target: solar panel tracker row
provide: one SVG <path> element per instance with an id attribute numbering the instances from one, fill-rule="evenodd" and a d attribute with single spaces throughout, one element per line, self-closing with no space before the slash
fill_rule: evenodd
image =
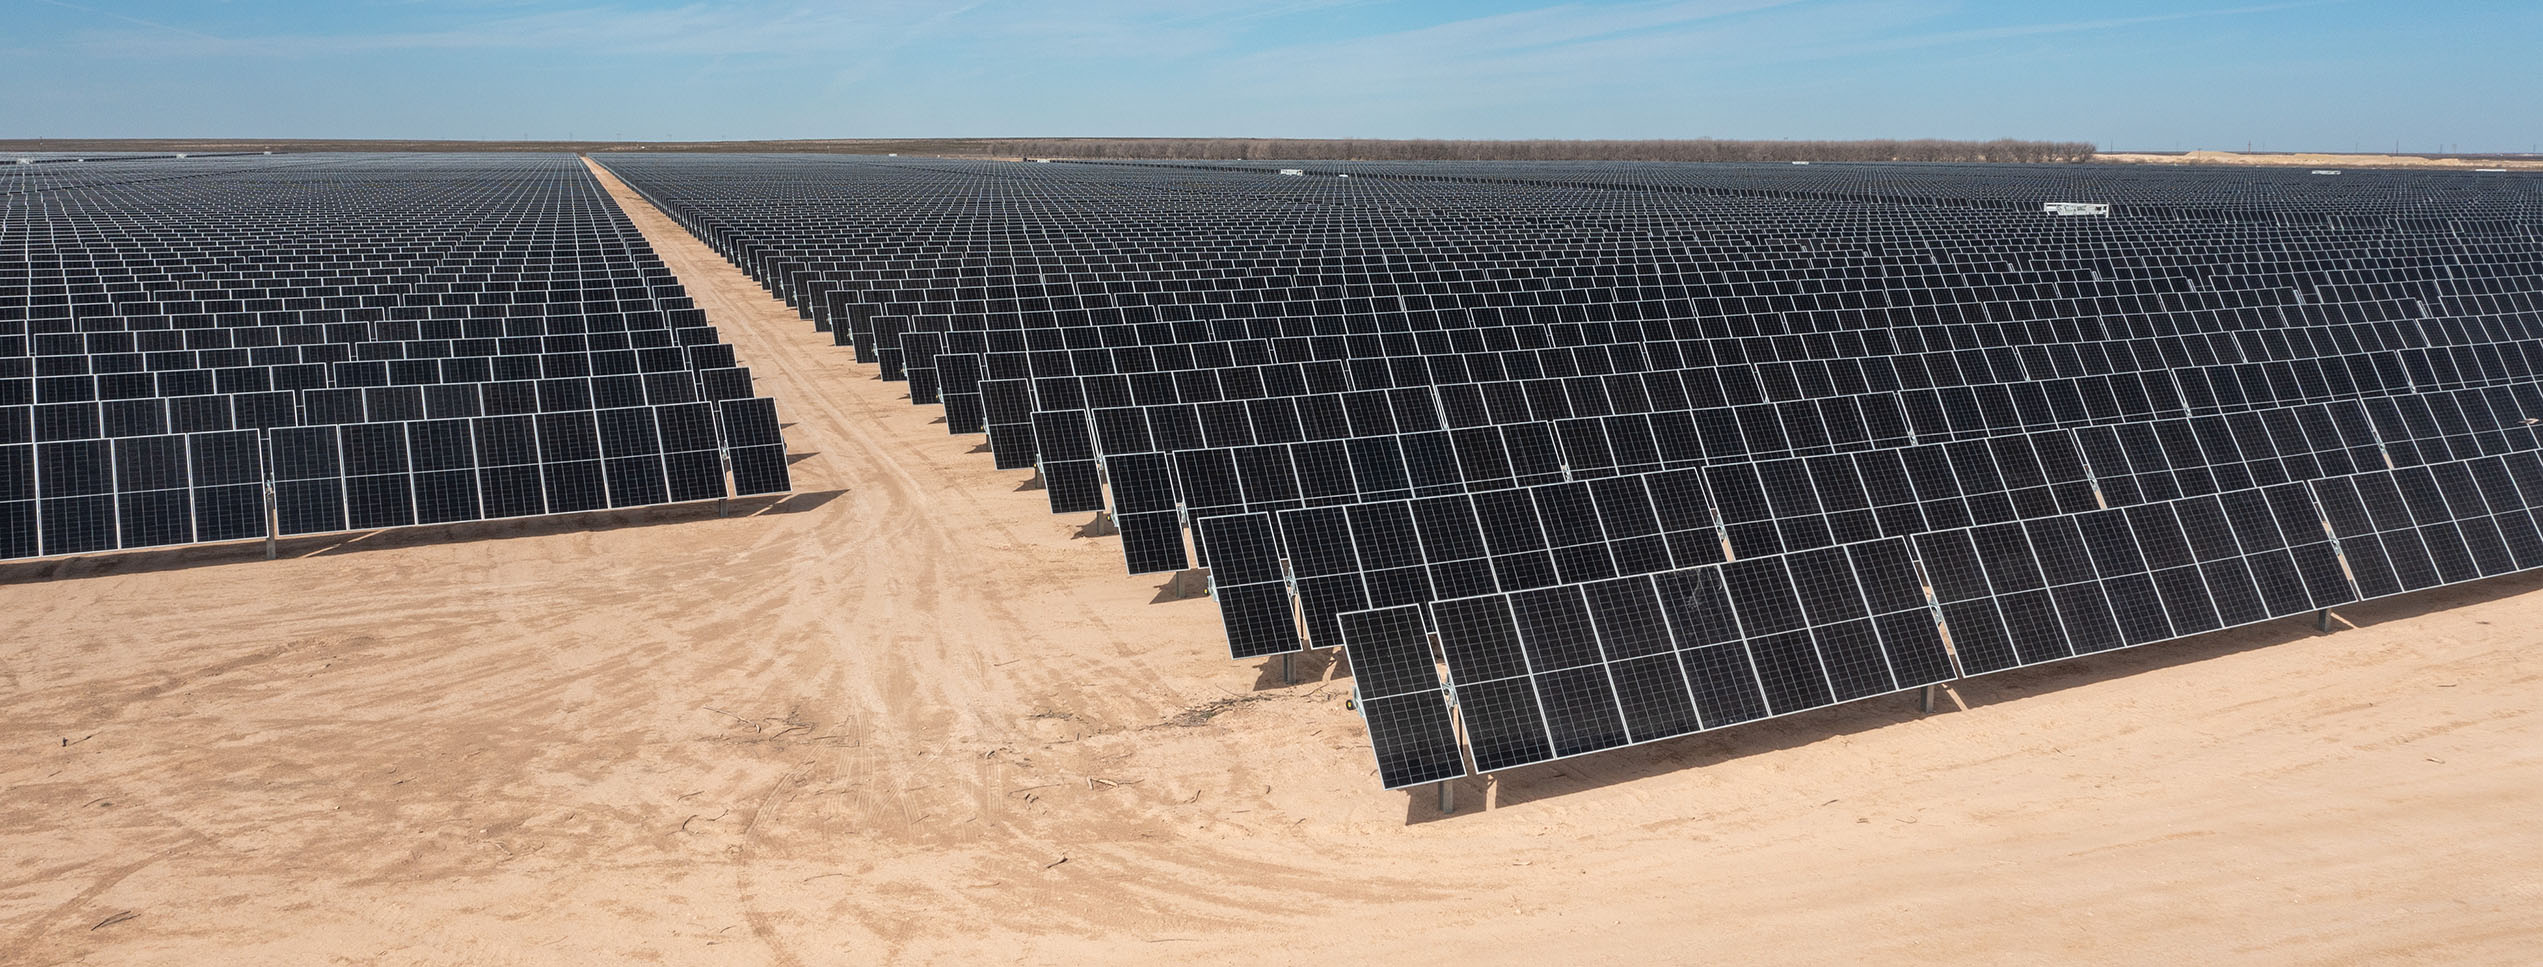
<path id="1" fill-rule="evenodd" d="M 2396 470 L 2382 470 L 2009 524 L 1922 533 L 1910 543 L 1887 539 L 1652 574 L 1437 601 L 1429 605 L 1447 675 L 1422 701 L 1391 703 L 1387 716 L 1445 716 L 1452 705 L 1465 727 L 1474 771 L 1485 772 L 1658 739 L 1930 684 L 2318 611 L 2361 600 L 2543 566 L 2543 460 L 2529 452 Z M 1371 735 L 1381 764 L 1423 763 L 1387 779 L 1400 786 L 1467 774 L 1434 729 L 1379 728 L 1373 713 Z M 1405 635 L 1371 622 L 1420 623 L 1421 604 L 1340 614 L 1341 639 L 1359 655 L 1364 634 L 1396 654 Z M 1397 663 L 1431 658 L 1426 645 Z"/>

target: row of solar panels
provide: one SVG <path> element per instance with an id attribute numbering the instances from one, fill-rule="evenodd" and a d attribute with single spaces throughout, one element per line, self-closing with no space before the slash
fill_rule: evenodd
<path id="1" fill-rule="evenodd" d="M 0 296 L 72 297 L 74 302 L 176 301 L 218 299 L 269 301 L 310 298 L 358 298 L 383 294 L 383 290 L 428 293 L 596 292 L 640 300 L 651 285 L 677 285 L 659 261 L 624 244 L 520 245 L 493 252 L 478 248 L 439 248 L 421 244 L 399 252 L 359 253 L 361 241 L 345 242 L 339 250 L 278 249 L 260 239 L 254 245 L 223 232 L 228 243 L 211 250 L 192 246 L 173 252 L 158 246 L 126 247 L 126 240 L 101 233 L 96 241 L 107 247 L 62 250 L 57 239 L 47 240 L 52 249 L 0 268 Z M 264 260 L 241 264 L 229 248 L 251 251 Z M 306 242 L 313 236 L 296 230 L 289 237 Z M 234 290 L 237 296 L 202 294 L 207 291 Z M 113 297 L 104 301 L 84 297 L 98 293 Z"/>
<path id="2" fill-rule="evenodd" d="M 836 292 L 849 291 L 872 302 L 942 304 L 949 313 L 1036 312 L 1239 301 L 1307 305 L 1323 311 L 1358 312 L 1390 307 L 1386 299 L 1433 299 L 1428 307 L 1497 306 L 1496 298 L 1578 302 L 1698 298 L 1705 312 L 1795 308 L 1771 301 L 1836 296 L 1839 304 L 1798 306 L 1839 308 L 1848 294 L 1979 291 L 2026 298 L 2045 292 L 2066 300 L 2156 299 L 2189 307 L 2223 307 L 2234 303 L 2229 293 L 2276 289 L 2276 302 L 2319 286 L 2405 286 L 2444 281 L 2478 284 L 2509 251 L 2443 269 L 2354 269 L 2358 257 L 2455 255 L 2456 251 L 2396 252 L 2393 245 L 2336 249 L 2300 260 L 2285 254 L 2268 261 L 2246 261 L 2224 248 L 2196 264 L 2132 265 L 2088 259 L 2034 262 L 2017 269 L 2002 255 L 1975 259 L 1957 250 L 1858 257 L 1807 258 L 1734 254 L 1704 257 L 1638 246 L 1611 253 L 1567 253 L 1531 268 L 1504 266 L 1498 253 L 1471 255 L 1426 251 L 1392 254 L 1362 270 L 1343 272 L 1330 258 L 1305 266 L 1255 264 L 1258 260 L 1170 259 L 1140 268 L 1049 267 L 1027 270 L 960 262 L 927 266 L 865 267 L 887 256 L 868 253 L 803 262 L 762 253 L 764 282 L 776 282 L 791 305 L 816 309 Z"/>
<path id="3" fill-rule="evenodd" d="M 1311 321 L 1339 332 L 1421 331 L 1487 325 L 1640 322 L 1672 325 L 1678 337 L 2062 320 L 2108 325 L 2135 323 L 2202 328 L 2282 317 L 2311 323 L 2416 316 L 2409 303 L 2430 302 L 2468 314 L 2535 310 L 2533 292 L 2495 292 L 2469 281 L 2440 280 L 2401 286 L 2324 283 L 2299 299 L 2285 289 L 2204 289 L 2175 298 L 2130 299 L 2061 293 L 2083 287 L 2063 282 L 2047 293 L 1991 293 L 1963 285 L 1920 287 L 1892 279 L 1892 288 L 1872 293 L 1740 297 L 1639 295 L 1610 287 L 1465 294 L 1419 293 L 1363 298 L 1280 298 L 1276 293 L 1214 290 L 1195 297 L 1147 302 L 1112 296 L 1019 300 L 1053 305 L 1017 307 L 942 299 L 933 291 L 901 293 L 829 289 L 820 301 L 806 301 L 798 311 L 826 327 L 844 321 L 854 341 L 869 337 L 872 316 L 905 316 L 911 329 L 940 331 L 1049 329 L 1084 346 L 1069 329 L 1199 321 L 1238 332 L 1204 339 L 1326 334 L 1318 331 L 1284 331 Z"/>
<path id="4" fill-rule="evenodd" d="M 941 290 L 900 291 L 870 284 L 851 290 L 835 279 L 805 284 L 819 294 L 797 302 L 798 312 L 829 326 L 844 320 L 860 341 L 866 337 L 865 318 L 874 315 L 914 316 L 919 327 L 945 330 L 1068 327 L 1198 319 L 1381 316 L 1350 323 L 1377 329 L 1391 313 L 1403 321 L 1387 329 L 1458 327 L 1477 316 L 1500 322 L 1578 322 L 1636 319 L 1700 320 L 1745 315 L 1772 318 L 1794 315 L 1833 322 L 1856 320 L 1878 326 L 1955 321 L 1964 309 L 1977 322 L 1982 309 L 2001 321 L 2065 318 L 2127 318 L 2173 311 L 2201 320 L 2224 315 L 2249 316 L 2266 307 L 2309 319 L 2337 309 L 2306 308 L 2320 304 L 2375 307 L 2375 318 L 2405 315 L 2400 303 L 2491 296 L 2510 301 L 2500 308 L 2531 312 L 2535 305 L 2531 291 L 2503 289 L 2488 279 L 2431 279 L 2399 284 L 2315 280 L 2308 290 L 2288 290 L 2282 282 L 2244 278 L 2211 279 L 2203 289 L 2135 306 L 2118 306 L 2119 298 L 2096 293 L 2116 285 L 2065 280 L 1986 285 L 1951 276 L 1924 281 L 1891 276 L 1881 288 L 1771 294 L 1775 287 L 1754 283 L 1716 284 L 1688 294 L 1661 296 L 1616 291 L 1636 288 L 1637 278 L 1579 280 L 1574 287 L 1509 287 L 1465 281 L 1374 297 L 1296 296 L 1268 288 L 1188 290 L 1162 286 L 1147 295 L 1097 295 L 1010 300 L 1014 306 L 951 299 Z M 2176 278 L 2177 289 L 2197 283 Z"/>
<path id="5" fill-rule="evenodd" d="M 944 356 L 980 356 L 985 379 L 1153 373 L 1290 363 L 1347 362 L 1356 388 L 1483 379 L 1568 375 L 1571 368 L 1592 373 L 1729 364 L 1822 360 L 1875 373 L 1865 379 L 1882 388 L 1947 383 L 1965 358 L 1982 370 L 2029 371 L 2022 378 L 2304 357 L 2366 349 L 2523 343 L 2543 329 L 2543 312 L 2374 321 L 2318 322 L 2137 333 L 2050 320 L 2022 326 L 1907 327 L 1819 333 L 1620 338 L 1649 327 L 1575 333 L 1592 337 L 1561 346 L 1491 349 L 1545 330 L 1535 326 L 1494 326 L 1431 332 L 1204 340 L 1068 348 L 1015 338 L 1016 333 L 917 330 L 895 316 L 874 320 L 874 352 L 860 358 L 880 365 L 887 380 L 911 380 L 919 402 L 932 402 L 942 380 L 936 361 Z M 1458 367 L 1485 366 L 1470 377 L 1457 371 L 1422 375 L 1443 360 Z M 1118 327 L 1119 342 L 1134 339 L 1132 327 Z M 1144 327 L 1157 336 L 1167 327 Z"/>
<path id="6" fill-rule="evenodd" d="M 224 392 L 177 396 L 150 395 L 102 401 L 0 406 L 0 442 L 46 442 L 290 426 L 389 422 L 738 400 L 752 396 L 748 369 L 732 369 L 606 377 L 567 377 L 536 380 L 374 387 L 249 389 L 237 383 L 220 387 Z"/>
<path id="7" fill-rule="evenodd" d="M 1193 251 L 1083 242 L 1033 253 L 1053 240 L 1026 235 L 1012 242 L 1046 264 L 1033 266 L 834 246 L 807 237 L 798 250 L 754 248 L 762 282 L 779 284 L 790 304 L 820 304 L 832 290 L 857 290 L 880 301 L 944 302 L 961 311 L 1028 311 L 1222 301 L 1228 293 L 1249 293 L 1274 302 L 1333 301 L 1348 312 L 1372 307 L 1361 300 L 1426 296 L 1449 299 L 1444 305 L 1490 305 L 1471 296 L 1610 290 L 1628 297 L 1698 297 L 1731 300 L 1877 292 L 1890 283 L 1907 290 L 1971 289 L 2022 297 L 2044 290 L 2072 299 L 2266 288 L 2305 290 L 2322 285 L 2372 286 L 2489 278 L 2521 256 L 2516 247 L 2373 237 L 2342 239 L 2336 245 L 2294 236 L 2267 260 L 2250 255 L 2254 239 L 2153 238 L 2144 240 L 2186 250 L 2176 259 L 2141 261 L 2088 254 L 2043 255 L 1995 236 L 1879 237 L 1881 248 L 1851 248 L 1844 239 L 1819 239 L 1787 251 L 1752 236 L 1722 250 L 1690 249 L 1656 238 L 1630 238 L 1545 251 L 1409 246 L 1300 258 L 1267 254 L 1239 258 L 1207 242 Z M 2404 262 L 2357 267 L 2364 258 Z"/>
<path id="8" fill-rule="evenodd" d="M 983 392 L 997 394 L 1008 412 L 1235 401 L 1284 396 L 1467 386 L 1494 400 L 1518 392 L 1488 388 L 1501 382 L 1538 385 L 1528 393 L 1554 392 L 1545 386 L 1603 381 L 1615 388 L 1639 379 L 1649 394 L 1693 398 L 1706 405 L 2099 377 L 2143 377 L 2191 367 L 2215 373 L 2301 368 L 2403 374 L 2434 381 L 2453 373 L 2516 372 L 2534 362 L 2534 338 L 2513 328 L 2473 328 L 2445 341 L 2429 341 L 2389 327 L 2319 327 L 2282 340 L 2268 335 L 2061 343 L 1923 350 L 1877 340 L 1833 340 L 1829 347 L 1784 347 L 1755 352 L 1734 342 L 1657 342 L 1431 354 L 1366 352 L 1374 343 L 1352 345 L 1361 354 L 1287 361 L 1285 348 L 1256 341 L 1092 350 L 987 353 L 944 347 L 934 334 L 904 334 L 901 352 L 887 353 L 879 364 L 889 376 L 909 381 L 913 402 L 954 404 L 964 432 L 979 432 Z M 1024 422 L 1020 413 L 991 423 Z M 1861 352 L 1879 342 L 1885 354 Z"/>
<path id="9" fill-rule="evenodd" d="M 352 425 L 280 427 L 43 443 L 0 443 L 0 558 L 21 558 L 570 513 L 784 492 L 789 487 L 784 448 L 771 400 L 742 400 Z"/>
<path id="10" fill-rule="evenodd" d="M 108 302 L 14 305 L 0 304 L 0 331 L 60 332 L 106 330 L 150 331 L 242 327 L 336 326 L 350 324 L 459 322 L 547 318 L 675 316 L 675 325 L 695 325 L 703 318 L 694 308 L 662 306 L 659 300 L 635 299 L 501 300 L 420 295 L 394 298 L 398 305 L 348 308 L 250 309 L 224 304 L 274 300 L 221 300 L 190 309 L 190 303 Z"/>
<path id="11" fill-rule="evenodd" d="M 1086 166 L 1133 166 L 1178 169 L 1209 168 L 1267 174 L 1283 169 L 1350 177 L 1355 182 L 1409 181 L 1589 188 L 1606 190 L 1706 192 L 1951 207 L 1985 202 L 2018 211 L 2035 211 L 2045 202 L 2090 198 L 2111 200 L 2113 214 L 2219 218 L 2301 218 L 2300 224 L 2337 223 L 2338 217 L 2371 218 L 2378 227 L 2394 224 L 2384 213 L 2427 213 L 2442 219 L 2543 223 L 2543 179 L 2511 173 L 2381 169 L 2345 170 L 2332 179 L 2301 169 L 2256 166 L 2243 170 L 2080 164 L 1974 166 L 1936 163 L 1699 164 L 1532 161 L 1470 162 L 1357 162 L 1265 160 L 1250 162 L 1076 162 Z"/>
<path id="12" fill-rule="evenodd" d="M 218 359 L 220 366 L 172 365 L 205 360 L 177 358 L 151 359 L 140 355 L 69 357 L 32 367 L 45 375 L 0 377 L 0 405 L 43 405 L 287 389 L 312 391 L 483 384 L 569 379 L 647 381 L 666 390 L 684 385 L 748 387 L 746 368 L 733 366 L 730 346 L 703 345 L 684 350 L 668 347 L 643 350 L 475 355 L 335 362 L 258 362 L 254 357 Z"/>
<path id="13" fill-rule="evenodd" d="M 1601 751 L 2003 670 L 2169 640 L 2399 593 L 2543 567 L 2543 461 L 2530 451 L 2415 467 L 2388 469 L 2019 522 L 1926 533 L 1603 580 L 1348 612 L 1337 620 L 1385 785 L 1395 788 Z M 1259 520 L 1227 517 L 1213 526 L 1229 544 L 1271 539 Z"/>
<path id="14" fill-rule="evenodd" d="M 1424 325 L 1420 313 L 1361 316 L 1346 328 L 1308 317 L 1112 325 L 1024 330 L 943 329 L 943 321 L 884 316 L 871 319 L 860 360 L 923 367 L 926 355 L 908 340 L 926 338 L 935 353 L 1090 353 L 1104 349 L 1124 357 L 1112 365 L 1124 371 L 1155 368 L 1229 365 L 1209 357 L 1259 363 L 1263 358 L 1244 358 L 1269 346 L 1272 358 L 1298 360 L 1452 354 L 1525 349 L 1613 347 L 1626 352 L 1674 351 L 1698 360 L 1749 361 L 1780 358 L 1869 357 L 1867 365 L 1890 353 L 1982 349 L 2042 353 L 2059 344 L 2134 343 L 2189 338 L 2217 348 L 2188 349 L 2229 358 L 2277 344 L 2315 342 L 2365 331 L 2384 333 L 2391 344 L 2442 344 L 2543 328 L 2543 312 L 2461 312 L 2435 318 L 2404 311 L 2364 318 L 2201 320 L 2155 317 L 2125 324 L 2105 319 L 2065 318 L 1920 324 L 1872 319 L 1840 326 L 1789 326 L 1794 318 L 1723 317 L 1700 323 L 1666 318 L 1570 323 L 1466 321 L 1456 327 Z M 837 342 L 852 343 L 853 330 L 834 332 Z M 1400 326 L 1360 325 L 1400 320 L 1412 323 Z"/>
<path id="15" fill-rule="evenodd" d="M 1254 284 L 1197 287 L 1174 279 L 1110 282 L 1108 288 L 1146 286 L 1143 291 L 1009 300 L 962 300 L 932 277 L 904 284 L 807 280 L 797 309 L 827 326 L 846 312 L 953 317 L 951 328 L 1011 328 L 1225 317 L 1335 316 L 1427 310 L 1443 325 L 1459 325 L 1467 315 L 1500 316 L 1503 322 L 1790 315 L 1869 318 L 1875 325 L 1983 319 L 1982 311 L 1999 319 L 2128 317 L 2157 312 L 2248 315 L 2262 307 L 2310 313 L 2297 307 L 2326 302 L 2395 304 L 2459 296 L 2520 297 L 2531 308 L 2531 282 L 2478 270 L 2466 275 L 2427 273 L 2402 281 L 2354 280 L 2332 273 L 2295 279 L 2221 274 L 2202 279 L 2171 274 L 2114 279 L 2080 269 L 1996 282 L 1935 272 L 1912 263 L 1843 283 L 1758 281 L 1691 282 L 1683 275 L 1705 272 L 1700 266 L 1652 266 L 1646 262 L 1630 274 L 1521 283 L 1453 279 L 1422 285 L 1367 286 L 1380 294 L 1345 298 L 1336 286 L 1309 291 Z M 2389 252 L 2350 253 L 2343 261 L 2391 256 Z"/>
<path id="16" fill-rule="evenodd" d="M 2432 291 L 2476 294 L 2501 291 L 2496 275 L 2441 276 L 2422 273 L 2401 281 L 2354 280 L 2329 273 L 2308 277 L 2238 275 L 2211 270 L 2205 278 L 2171 275 L 2110 279 L 2083 269 L 1999 279 L 1983 273 L 1941 272 L 1917 262 L 1883 267 L 1845 286 L 1791 283 L 1816 269 L 1732 273 L 1736 279 L 1699 282 L 1662 274 L 1645 261 L 1624 271 L 1537 281 L 1457 277 L 1305 287 L 1274 280 L 1192 278 L 1194 270 L 1137 274 L 1109 280 L 1073 282 L 1048 276 L 1014 289 L 1021 294 L 989 298 L 997 290 L 949 287 L 933 275 L 897 282 L 856 279 L 857 270 L 791 270 L 797 289 L 790 301 L 800 312 L 828 324 L 845 305 L 873 304 L 881 314 L 947 315 L 957 317 L 1045 316 L 1064 326 L 1079 318 L 1098 323 L 1193 317 L 1199 309 L 1232 316 L 1336 315 L 1405 310 L 1466 313 L 1517 310 L 1540 317 L 1597 312 L 1659 316 L 1680 305 L 1696 317 L 1890 309 L 1895 323 L 1900 312 L 1935 313 L 1940 307 L 2002 302 L 1997 311 L 2032 316 L 2124 316 L 2157 311 L 2249 313 L 2254 307 L 2300 305 L 2320 301 L 2378 301 L 2423 298 Z M 1863 288 L 1873 278 L 1881 288 Z"/>

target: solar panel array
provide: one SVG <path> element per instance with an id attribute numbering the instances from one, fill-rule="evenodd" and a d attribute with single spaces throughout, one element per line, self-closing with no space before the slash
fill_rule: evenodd
<path id="1" fill-rule="evenodd" d="M 611 158 L 614 170 L 924 405 L 942 405 L 950 433 L 984 435 L 998 467 L 1037 469 L 1054 512 L 1110 514 L 1133 574 L 1207 567 L 1234 657 L 1346 646 L 1384 784 L 1393 788 L 1581 754 L 2543 565 L 2543 384 L 2543 180 L 2487 174 L 1905 165 L 1307 164 L 1031 164 L 805 156 Z M 2047 214 L 2050 202 L 2111 203 L 2108 217 Z"/>
<path id="2" fill-rule="evenodd" d="M 2109 203 L 2114 214 L 2338 227 L 2390 227 L 2464 234 L 2533 234 L 2543 226 L 2543 214 L 2532 209 L 2532 174 L 2504 172 L 2410 173 L 2368 169 L 2315 172 L 2262 166 L 2234 168 L 2151 165 L 2001 165 L 1979 178 L 1951 165 L 1744 165 L 1734 178 L 1701 166 L 1665 163 L 1500 162 L 1489 167 L 1461 166 L 1457 171 L 1431 162 L 1231 162 L 1117 161 L 1100 164 L 1179 167 L 1262 172 L 1293 168 L 1307 173 L 1368 178 L 1446 179 L 1481 184 L 1564 186 L 1816 201 L 1882 202 L 1952 208 L 2000 208 L 2031 213 L 2054 201 Z"/>
<path id="3" fill-rule="evenodd" d="M 704 500 L 790 489 L 775 409 L 586 168 L 571 156 L 259 155 L 0 166 L 0 558 L 23 558 L 537 515 Z"/>

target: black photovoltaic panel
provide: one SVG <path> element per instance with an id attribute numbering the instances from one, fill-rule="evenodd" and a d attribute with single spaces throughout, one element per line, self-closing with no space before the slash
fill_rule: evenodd
<path id="1" fill-rule="evenodd" d="M 131 437 L 114 440 L 119 547 L 149 547 L 188 543 L 194 539 L 195 520 L 188 485 L 188 456 L 184 437 L 160 436 Z"/>
<path id="2" fill-rule="evenodd" d="M 264 503 L 263 458 L 257 432 L 250 429 L 193 434 L 187 438 L 191 469 L 191 482 L 198 541 L 211 542 L 249 539 L 265 535 L 269 529 Z"/>
<path id="3" fill-rule="evenodd" d="M 418 523 L 435 524 L 484 518 L 476 470 L 478 466 L 470 422 L 464 419 L 443 419 L 408 424 L 407 436 L 412 456 L 415 515 Z"/>
<path id="4" fill-rule="evenodd" d="M 664 455 L 664 465 L 669 501 L 680 502 L 727 497 L 715 415 L 712 404 L 699 402 L 655 408 L 655 417 Z"/>
<path id="5" fill-rule="evenodd" d="M 1037 414 L 1034 419 L 1034 434 L 1040 442 L 1041 468 L 1052 513 L 1072 513 L 1104 509 L 1104 499 L 1089 429 L 1083 414 L 1071 412 Z"/>
<path id="6" fill-rule="evenodd" d="M 416 522 L 404 424 L 380 424 L 356 424 L 338 428 L 339 442 L 343 448 L 344 486 L 347 524 L 351 529 L 362 530 L 412 525 Z"/>
<path id="7" fill-rule="evenodd" d="M 270 435 L 278 533 L 285 536 L 347 530 L 343 472 L 337 426 L 279 428 Z"/>
<path id="8" fill-rule="evenodd" d="M 598 430 L 590 410 L 539 413 L 533 420 L 538 440 L 539 466 L 544 496 L 549 513 L 568 513 L 600 509 L 607 506 L 607 491 L 599 454 Z"/>
<path id="9" fill-rule="evenodd" d="M 1154 573 L 1182 570 L 1191 564 L 1183 546 L 1180 514 L 1169 486 L 1158 485 L 1159 476 L 1171 473 L 1162 458 L 1147 454 L 1151 459 L 1122 461 L 1111 465 L 1116 524 L 1122 532 L 1123 543 L 1131 574 Z"/>
<path id="10" fill-rule="evenodd" d="M 540 475 L 536 424 L 531 416 L 493 416 L 472 421 L 472 434 L 480 466 L 480 501 L 488 519 L 540 515 L 548 512 Z"/>
<path id="11" fill-rule="evenodd" d="M 1292 580 L 1303 611 L 1307 639 L 1320 647 L 1339 643 L 1338 614 L 1367 608 L 1367 592 L 1359 577 L 1360 568 L 1347 514 L 1342 507 L 1303 509 L 1278 516 L 1277 523 L 1282 546 L 1287 549 Z"/>
<path id="12" fill-rule="evenodd" d="M 1191 565 L 1183 542 L 1181 526 L 1174 511 L 1153 513 L 1122 515 L 1115 519 L 1134 573 L 1158 573 L 1184 570 Z"/>
<path id="13" fill-rule="evenodd" d="M 780 493 L 791 490 L 790 477 L 773 401 L 763 398 L 729 400 L 720 404 L 726 437 L 730 444 L 734 495 L 739 496 Z"/>
<path id="14" fill-rule="evenodd" d="M 1055 513 L 1068 513 L 1100 510 L 1104 508 L 1102 482 L 1095 462 L 1091 460 L 1045 462 L 1041 469 L 1051 509 Z"/>
<path id="15" fill-rule="evenodd" d="M 1353 664 L 1355 700 L 1369 731 L 1384 787 L 1392 789 L 1467 775 L 1420 608 L 1407 605 L 1350 614 L 1341 621 L 1341 632 Z"/>
<path id="16" fill-rule="evenodd" d="M 955 434 L 980 433 L 986 430 L 986 415 L 981 395 L 976 389 L 982 372 L 980 355 L 975 354 L 950 354 L 937 356 L 939 384 L 975 387 L 971 392 L 940 392 L 940 400 L 945 410 L 948 432 Z"/>
<path id="17" fill-rule="evenodd" d="M 34 467 L 34 445 L 21 442 L 0 446 L 0 557 L 31 557 L 40 554 L 40 536 Z"/>
<path id="18" fill-rule="evenodd" d="M 1276 538 L 1267 514 L 1221 516 L 1204 520 L 1196 527 L 1201 541 L 1214 548 L 1218 558 L 1211 571 L 1213 596 L 1218 602 L 1232 657 L 1240 659 L 1298 650 L 1300 638 L 1287 581 Z"/>

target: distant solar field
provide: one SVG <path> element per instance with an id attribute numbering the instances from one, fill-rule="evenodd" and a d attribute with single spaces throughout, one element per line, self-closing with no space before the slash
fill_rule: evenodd
<path id="1" fill-rule="evenodd" d="M 2509 174 L 2071 166 L 1527 164 L 1029 164 L 822 156 L 627 156 L 606 164 L 965 435 L 984 435 L 999 467 L 1037 469 L 1054 511 L 1109 515 L 1134 574 L 1207 566 L 1235 656 L 1346 646 L 1385 785 L 1400 786 L 1523 765 L 2542 566 L 2543 179 Z"/>
<path id="2" fill-rule="evenodd" d="M 788 490 L 786 466 L 772 401 L 752 397 L 749 376 L 589 172 L 570 156 L 263 155 L 0 164 L 0 558 L 24 558 L 631 507 Z"/>

